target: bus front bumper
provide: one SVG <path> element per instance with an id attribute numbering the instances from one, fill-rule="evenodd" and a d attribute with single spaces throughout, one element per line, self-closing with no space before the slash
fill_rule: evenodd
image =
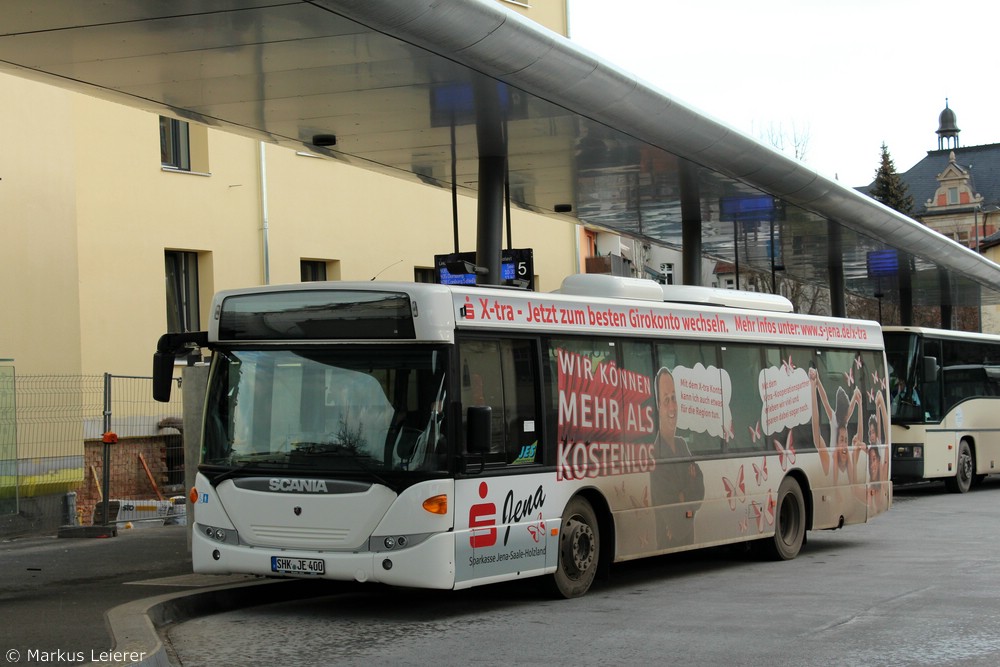
<path id="1" fill-rule="evenodd" d="M 451 532 L 434 535 L 416 546 L 385 552 L 324 552 L 249 546 L 218 542 L 195 530 L 192 537 L 192 560 L 194 572 L 217 574 L 250 574 L 269 577 L 318 578 L 342 581 L 374 582 L 398 586 L 443 589 L 453 589 L 455 582 L 455 554 L 454 537 Z M 291 563 L 307 565 L 315 571 L 317 561 L 322 561 L 322 573 L 300 573 L 275 571 L 274 558 L 279 559 L 278 568 Z"/>

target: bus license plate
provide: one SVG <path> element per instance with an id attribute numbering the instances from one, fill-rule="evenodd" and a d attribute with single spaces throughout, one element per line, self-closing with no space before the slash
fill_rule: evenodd
<path id="1" fill-rule="evenodd" d="M 325 561 L 321 559 L 314 559 L 292 558 L 271 556 L 271 570 L 276 573 L 297 574 L 318 574 L 320 575 L 325 573 Z"/>

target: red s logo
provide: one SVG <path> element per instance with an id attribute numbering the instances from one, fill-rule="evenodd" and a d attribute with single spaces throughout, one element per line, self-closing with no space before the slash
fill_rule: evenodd
<path id="1" fill-rule="evenodd" d="M 469 526 L 471 530 L 470 543 L 472 548 L 483 548 L 495 545 L 497 540 L 496 515 L 496 505 L 492 503 L 481 503 L 471 506 L 469 514 Z M 480 498 L 485 499 L 488 493 L 488 487 L 485 481 L 480 483 L 479 490 Z"/>

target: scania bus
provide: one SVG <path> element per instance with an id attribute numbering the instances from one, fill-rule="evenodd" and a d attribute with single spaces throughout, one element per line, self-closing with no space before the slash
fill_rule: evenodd
<path id="1" fill-rule="evenodd" d="M 884 333 L 890 380 L 889 388 L 893 438 L 892 459 L 892 479 L 902 483 L 926 480 L 943 481 L 950 492 L 964 493 L 986 476 L 1000 471 L 1000 336 L 916 327 L 884 327 Z"/>
<path id="2" fill-rule="evenodd" d="M 223 291 L 214 298 L 209 331 L 161 336 L 154 360 L 154 396 L 168 398 L 175 356 L 196 345 L 212 352 L 204 414 L 203 448 L 194 488 L 193 567 L 198 572 L 366 581 L 450 590 L 544 574 L 558 596 L 578 597 L 614 562 L 705 547 L 746 542 L 777 560 L 796 557 L 808 531 L 864 522 L 889 508 L 886 366 L 880 329 L 876 323 L 795 315 L 783 297 L 657 284 L 653 281 L 597 275 L 567 277 L 557 294 L 491 287 L 374 282 L 323 282 Z M 869 415 L 877 416 L 878 427 L 869 431 Z"/>

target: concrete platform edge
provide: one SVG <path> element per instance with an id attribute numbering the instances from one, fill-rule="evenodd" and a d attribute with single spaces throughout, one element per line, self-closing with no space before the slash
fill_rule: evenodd
<path id="1" fill-rule="evenodd" d="M 87 664 L 102 667 L 175 667 L 161 639 L 160 630 L 169 625 L 201 616 L 262 604 L 268 604 L 298 598 L 306 598 L 325 593 L 321 587 L 310 586 L 310 580 L 288 580 L 267 579 L 259 581 L 215 586 L 194 591 L 190 590 L 143 599 L 117 606 L 106 613 L 106 620 L 114 641 L 113 658 L 109 661 L 98 661 Z"/>

